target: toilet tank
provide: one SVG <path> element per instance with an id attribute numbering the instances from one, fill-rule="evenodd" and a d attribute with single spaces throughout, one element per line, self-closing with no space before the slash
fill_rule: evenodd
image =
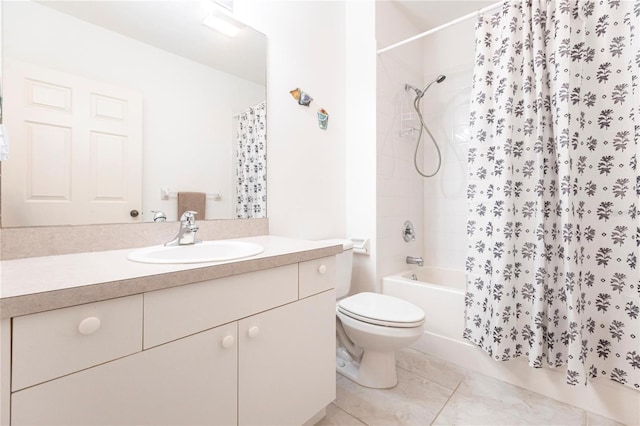
<path id="1" fill-rule="evenodd" d="M 342 244 L 343 248 L 343 252 L 336 255 L 336 282 L 335 286 L 336 294 L 336 298 L 341 298 L 345 296 L 349 293 L 351 284 L 353 257 L 353 241 L 346 239 L 332 239 L 328 240 L 322 240 L 322 242 L 331 243 L 334 245 Z"/>

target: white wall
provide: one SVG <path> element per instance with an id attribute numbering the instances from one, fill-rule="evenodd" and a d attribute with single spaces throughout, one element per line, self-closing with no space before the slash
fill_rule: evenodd
<path id="1" fill-rule="evenodd" d="M 355 253 L 351 293 L 376 290 L 377 231 L 376 226 L 376 130 L 373 124 L 376 120 L 376 77 L 375 0 L 364 0 L 356 2 L 350 1 L 346 2 L 346 122 L 346 184 L 347 196 L 346 215 L 348 236 L 361 239 L 368 238 L 370 242 L 370 256 Z"/>
<path id="2" fill-rule="evenodd" d="M 374 124 L 376 117 L 375 49 L 375 4 L 374 0 L 338 2 L 312 1 L 298 2 L 235 0 L 235 16 L 268 35 L 268 58 L 268 213 L 271 234 L 308 238 L 349 237 L 370 239 L 371 256 L 354 255 L 352 292 L 375 291 L 376 226 L 376 137 Z M 298 106 L 288 92 L 295 87 L 300 87 L 315 97 L 310 108 Z M 328 131 L 319 131 L 315 116 L 318 107 L 326 108 L 330 114 Z"/>
<path id="3" fill-rule="evenodd" d="M 235 0 L 234 11 L 237 18 L 268 35 L 267 113 L 268 201 L 267 209 L 271 234 L 312 239 L 346 236 L 345 132 L 346 124 L 345 101 L 345 7 L 344 2 Z M 297 87 L 309 93 L 314 99 L 309 107 L 299 106 L 288 92 Z M 320 107 L 326 109 L 330 116 L 327 131 L 318 128 L 317 111 Z"/>
<path id="4" fill-rule="evenodd" d="M 416 135 L 400 136 L 400 118 L 402 113 L 411 111 L 413 95 L 405 91 L 404 86 L 406 82 L 420 87 L 423 81 L 422 61 L 423 55 L 420 43 L 412 43 L 377 56 L 377 246 L 378 252 L 376 290 L 380 289 L 382 277 L 405 270 L 410 268 L 405 261 L 406 256 L 422 256 L 425 231 L 423 224 L 423 178 L 418 175 L 413 166 L 413 159 Z M 376 2 L 376 35 L 378 48 L 382 48 L 420 32 L 397 8 L 393 2 Z M 403 223 L 409 219 L 414 225 L 416 232 L 416 240 L 408 243 L 403 240 L 402 235 Z M 418 127 L 414 121 L 413 126 Z"/>
<path id="5" fill-rule="evenodd" d="M 177 220 L 177 200 L 160 201 L 160 187 L 169 187 L 172 192 L 183 191 L 222 192 L 223 202 L 208 201 L 206 218 L 231 218 L 234 214 L 231 154 L 236 124 L 231 115 L 264 100 L 264 87 L 128 38 L 31 2 L 4 2 L 4 55 L 34 64 L 141 91 L 143 98 L 144 118 L 143 139 L 143 209 L 147 220 L 151 217 L 150 210 L 164 210 L 170 220 Z"/>
<path id="6" fill-rule="evenodd" d="M 468 123 L 469 105 L 474 58 L 474 20 L 470 20 L 425 37 L 424 42 L 424 81 L 428 83 L 441 74 L 446 75 L 446 80 L 440 84 L 433 84 L 422 100 L 425 120 L 440 146 L 443 156 L 443 165 L 441 171 L 433 178 L 425 180 L 424 193 L 424 221 L 425 225 L 424 244 L 425 264 L 444 268 L 464 270 L 467 246 L 466 226 L 467 216 L 466 190 L 467 178 Z M 425 136 L 425 169 L 434 168 L 435 151 L 429 138 Z"/>

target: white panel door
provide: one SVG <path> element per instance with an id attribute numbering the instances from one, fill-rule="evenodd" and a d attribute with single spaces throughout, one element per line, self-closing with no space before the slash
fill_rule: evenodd
<path id="1" fill-rule="evenodd" d="M 335 292 L 331 290 L 239 321 L 238 408 L 240 425 L 301 425 L 327 406 L 335 397 Z"/>
<path id="2" fill-rule="evenodd" d="M 11 403 L 11 425 L 49 426 L 58 425 L 174 425 L 233 425 L 237 423 L 237 322 L 208 331 L 51 381 L 13 393 Z"/>
<path id="3" fill-rule="evenodd" d="M 141 216 L 131 217 L 130 210 L 141 210 L 142 150 L 142 96 L 139 92 L 40 67 L 11 59 L 6 59 L 4 73 L 4 119 L 11 144 L 9 159 L 2 164 L 2 226 L 28 226 L 66 224 L 121 223 L 139 221 Z"/>

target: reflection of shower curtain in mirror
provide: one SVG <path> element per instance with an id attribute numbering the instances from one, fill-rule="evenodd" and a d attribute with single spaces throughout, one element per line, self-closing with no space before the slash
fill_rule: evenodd
<path id="1" fill-rule="evenodd" d="M 264 101 L 239 114 L 237 123 L 236 144 L 236 218 L 261 218 L 266 217 L 266 104 Z"/>

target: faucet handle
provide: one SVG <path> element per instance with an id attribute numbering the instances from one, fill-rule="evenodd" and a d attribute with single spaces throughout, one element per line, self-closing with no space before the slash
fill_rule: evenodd
<path id="1" fill-rule="evenodd" d="M 188 224 L 192 224 L 195 223 L 195 215 L 198 213 L 195 211 L 191 211 L 189 210 L 184 212 L 181 216 L 180 220 L 181 222 L 185 222 L 185 220 Z"/>
<path id="2" fill-rule="evenodd" d="M 166 222 L 167 218 L 165 213 L 162 211 L 151 211 L 151 213 L 154 213 L 153 220 L 155 222 Z"/>
<path id="3" fill-rule="evenodd" d="M 405 242 L 408 242 L 415 241 L 415 233 L 414 228 L 412 222 L 407 220 L 404 224 L 403 233 L 403 237 Z"/>

